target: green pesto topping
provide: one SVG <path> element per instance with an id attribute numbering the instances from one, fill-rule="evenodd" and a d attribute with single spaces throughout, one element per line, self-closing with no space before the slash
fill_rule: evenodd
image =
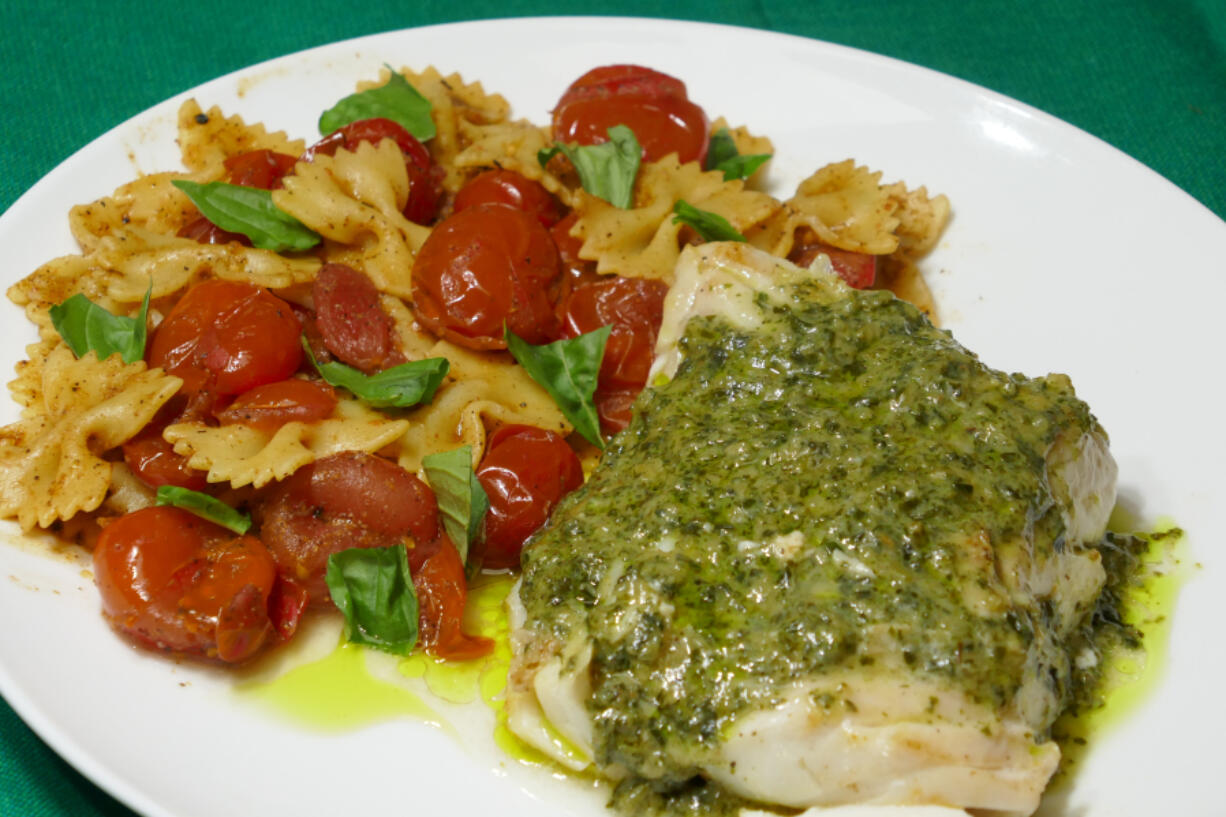
<path id="1" fill-rule="evenodd" d="M 727 799 L 694 776 L 737 714 L 781 700 L 785 685 L 837 669 L 920 674 L 998 710 L 1011 704 L 1030 660 L 1038 659 L 1051 694 L 1062 700 L 1069 682 L 1067 630 L 1050 606 L 1031 600 L 997 564 L 1041 562 L 1065 549 L 1065 523 L 1056 497 L 1065 486 L 1048 484 L 1047 454 L 1062 433 L 1098 430 L 1095 422 L 1063 376 L 1031 379 L 990 370 L 912 307 L 884 292 L 855 292 L 834 301 L 801 282 L 781 306 L 757 299 L 766 320 L 757 331 L 738 331 L 716 316 L 691 319 L 682 340 L 683 361 L 672 381 L 643 393 L 629 428 L 611 441 L 601 464 L 584 487 L 567 498 L 525 551 L 521 597 L 534 627 L 561 642 L 584 637 L 594 645 L 592 711 L 598 766 L 620 764 L 632 773 L 616 799 L 634 813 L 700 813 Z"/>

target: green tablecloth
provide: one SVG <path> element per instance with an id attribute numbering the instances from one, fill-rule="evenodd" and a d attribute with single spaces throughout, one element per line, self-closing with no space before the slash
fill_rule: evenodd
<path id="1" fill-rule="evenodd" d="M 817 2 L 767 4 L 751 0 L 681 1 L 668 6 L 667 17 L 742 25 L 807 36 L 884 54 L 952 74 L 1027 102 L 1095 134 L 1164 175 L 1222 217 L 1226 217 L 1226 0 L 1050 0 L 954 3 L 923 0 Z M 67 156 L 115 124 L 180 91 L 252 63 L 335 40 L 418 25 L 506 16 L 577 14 L 661 16 L 660 5 L 639 0 L 562 3 L 537 0 L 467 0 L 339 4 L 317 0 L 257 3 L 226 0 L 190 5 L 169 0 L 109 4 L 58 0 L 7 0 L 0 5 L 0 86 L 6 120 L 0 130 L 0 210 L 6 210 L 22 193 Z M 0 700 L 0 815 L 88 816 L 132 814 L 60 761 Z"/>

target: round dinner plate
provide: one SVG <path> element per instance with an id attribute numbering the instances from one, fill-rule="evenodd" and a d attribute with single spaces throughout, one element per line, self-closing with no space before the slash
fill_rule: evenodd
<path id="1" fill-rule="evenodd" d="M 591 66 L 617 62 L 642 63 L 683 79 L 703 109 L 773 139 L 772 192 L 785 194 L 820 165 L 850 157 L 894 180 L 949 195 L 955 215 L 940 244 L 923 265 L 945 327 L 993 367 L 1029 374 L 1066 371 L 1109 433 L 1120 468 L 1120 502 L 1145 525 L 1170 520 L 1186 530 L 1191 574 L 1179 596 L 1161 680 L 1131 715 L 1098 738 L 1070 784 L 1045 799 L 1044 814 L 1086 817 L 1219 814 L 1226 642 L 1221 635 L 1226 565 L 1218 540 L 1226 454 L 1218 427 L 1224 392 L 1216 341 L 1226 283 L 1220 259 L 1226 224 L 1157 174 L 1091 136 L 1023 104 L 947 76 L 875 55 L 802 38 L 715 25 L 635 19 L 549 18 L 475 22 L 399 31 L 342 42 L 269 61 L 204 84 L 119 125 L 65 161 L 0 217 L 5 287 L 53 257 L 77 251 L 65 219 L 70 206 L 105 195 L 138 173 L 178 169 L 175 114 L 185 97 L 314 142 L 319 113 L 387 64 L 459 73 L 508 98 L 515 116 L 542 122 L 568 83 Z M 408 717 L 347 731 L 315 731 L 250 704 L 226 672 L 141 653 L 113 635 L 102 621 L 86 562 L 25 545 L 11 525 L 0 561 L 0 693 L 69 763 L 147 817 L 431 813 L 520 815 L 605 814 L 601 792 L 500 754 L 487 734 L 456 734 Z M 17 307 L 4 303 L 0 344 L 8 368 L 36 336 Z M 17 407 L 8 404 L 0 420 L 16 420 Z"/>

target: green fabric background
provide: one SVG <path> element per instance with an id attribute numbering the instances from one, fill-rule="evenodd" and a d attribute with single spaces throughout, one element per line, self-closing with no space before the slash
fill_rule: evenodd
<path id="1" fill-rule="evenodd" d="M 22 193 L 74 151 L 119 122 L 180 91 L 254 62 L 340 39 L 419 25 L 507 16 L 590 14 L 665 17 L 742 25 L 806 36 L 876 52 L 946 72 L 1021 100 L 1083 128 L 1152 168 L 1226 218 L 1226 0 L 1036 0 L 1032 2 L 946 2 L 915 0 L 767 3 L 756 0 L 679 0 L 665 9 L 644 0 L 569 2 L 534 0 L 395 0 L 358 4 L 299 0 L 295 3 L 218 0 L 210 4 L 186 4 L 174 0 L 100 3 L 47 0 L 4 0 L 0 5 L 0 89 L 6 120 L 0 131 L 0 210 L 6 210 Z M 131 813 L 79 775 L 48 748 L 0 700 L 0 815 L 130 817 Z M 29 272 L 2 270 L 7 280 Z"/>

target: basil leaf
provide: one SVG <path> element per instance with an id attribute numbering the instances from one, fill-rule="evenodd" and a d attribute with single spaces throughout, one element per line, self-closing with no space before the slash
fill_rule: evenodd
<path id="1" fill-rule="evenodd" d="M 624 125 L 617 125 L 606 130 L 610 141 L 597 145 L 587 146 L 558 144 L 538 152 L 538 161 L 543 167 L 559 152 L 565 155 L 575 167 L 583 187 L 588 192 L 622 209 L 629 209 L 633 202 L 633 189 L 641 159 L 642 149 L 632 130 Z"/>
<path id="2" fill-rule="evenodd" d="M 237 534 L 245 534 L 250 528 L 253 522 L 249 516 L 238 511 L 210 495 L 177 486 L 163 485 L 157 489 L 156 500 L 157 505 L 168 505 L 187 510 L 202 518 L 227 528 Z"/>
<path id="3" fill-rule="evenodd" d="M 371 406 L 377 408 L 399 407 L 404 408 L 431 401 L 449 371 L 449 361 L 443 357 L 425 359 L 406 363 L 369 375 L 339 362 L 319 363 L 314 356 L 304 336 L 302 343 L 305 353 L 314 367 L 329 385 L 343 387 Z"/>
<path id="4" fill-rule="evenodd" d="M 397 122 L 422 143 L 436 136 L 436 127 L 431 115 L 432 104 L 398 73 L 386 64 L 391 76 L 386 84 L 353 94 L 342 99 L 320 116 L 319 125 L 320 134 L 327 135 L 355 121 L 372 118 L 384 118 Z"/>
<path id="5" fill-rule="evenodd" d="M 748 178 L 762 165 L 771 158 L 773 154 L 758 154 L 740 155 L 728 128 L 721 128 L 713 134 L 709 142 L 705 170 L 719 170 L 723 172 L 725 181 Z"/>
<path id="6" fill-rule="evenodd" d="M 673 210 L 674 214 L 673 223 L 681 223 L 692 227 L 706 241 L 746 241 L 745 237 L 740 233 L 723 217 L 715 213 L 699 209 L 682 200 L 678 200 L 675 204 Z"/>
<path id="7" fill-rule="evenodd" d="M 328 559 L 325 578 L 333 602 L 344 615 L 346 637 L 350 642 L 367 645 L 395 654 L 409 655 L 418 639 L 418 603 L 408 565 L 406 548 L 404 543 L 385 548 L 352 548 L 332 554 Z"/>
<path id="8" fill-rule="evenodd" d="M 611 331 L 610 325 L 576 337 L 538 346 L 529 344 L 508 329 L 504 329 L 508 349 L 529 375 L 547 391 L 565 416 L 585 439 L 603 449 L 605 444 L 600 432 L 599 417 L 593 400 L 605 347 Z"/>
<path id="9" fill-rule="evenodd" d="M 151 285 L 145 294 L 139 314 L 133 318 L 115 315 L 89 300 L 85 295 L 78 293 L 50 308 L 49 313 L 53 326 L 79 359 L 92 349 L 101 361 L 118 352 L 125 364 L 143 359 L 147 336 L 147 316 L 151 293 Z"/>
<path id="10" fill-rule="evenodd" d="M 465 445 L 450 451 L 428 455 L 421 460 L 429 483 L 437 498 L 439 510 L 443 515 L 443 525 L 450 539 L 454 542 L 463 562 L 467 564 L 469 546 L 479 538 L 489 503 L 487 495 L 476 477 L 472 467 L 472 446 Z"/>
<path id="11" fill-rule="evenodd" d="M 173 180 L 173 184 L 187 195 L 206 218 L 221 229 L 246 235 L 255 247 L 277 252 L 306 250 L 320 243 L 321 237 L 292 216 L 278 208 L 272 201 L 271 192 L 263 189 L 214 181 L 204 184 L 186 180 Z"/>

